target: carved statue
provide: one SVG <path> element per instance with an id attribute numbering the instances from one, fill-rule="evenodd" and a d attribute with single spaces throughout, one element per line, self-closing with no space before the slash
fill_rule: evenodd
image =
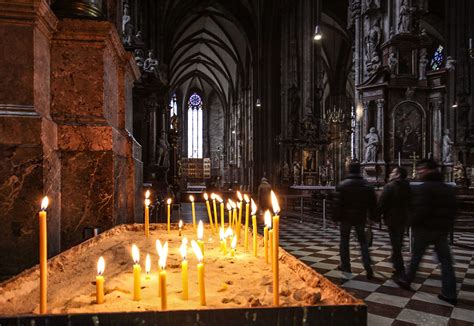
<path id="1" fill-rule="evenodd" d="M 445 66 L 446 70 L 450 71 L 454 71 L 455 69 L 455 65 L 457 61 L 452 58 L 451 56 L 447 56 L 446 61 L 446 62 Z"/>
<path id="2" fill-rule="evenodd" d="M 138 43 L 143 43 L 143 40 L 142 31 L 138 31 L 136 35 L 135 36 L 135 42 Z"/>
<path id="3" fill-rule="evenodd" d="M 382 33 L 380 25 L 380 18 L 376 20 L 376 22 L 370 28 L 368 31 L 366 38 L 365 36 L 366 48 L 366 62 L 371 64 L 374 53 L 376 53 L 378 47 L 381 41 Z"/>
<path id="4" fill-rule="evenodd" d="M 317 139 L 317 124 L 315 120 L 313 115 L 309 112 L 304 119 L 303 118 L 301 129 L 303 137 L 304 139 L 305 137 L 306 141 L 313 142 Z"/>
<path id="5" fill-rule="evenodd" d="M 290 169 L 288 163 L 285 161 L 284 160 L 281 170 L 281 178 L 283 182 L 287 182 L 289 181 L 290 173 Z"/>
<path id="6" fill-rule="evenodd" d="M 176 131 L 179 132 L 179 123 L 178 116 L 176 115 L 174 115 L 170 117 L 171 130 L 172 129 Z"/>
<path id="7" fill-rule="evenodd" d="M 157 77 L 158 71 L 158 66 L 159 64 L 157 59 L 155 58 L 153 50 L 149 50 L 148 54 L 148 58 L 145 60 L 144 65 L 144 71 L 148 73 L 152 73 L 156 75 Z"/>
<path id="8" fill-rule="evenodd" d="M 364 140 L 366 144 L 365 157 L 365 162 L 370 163 L 376 162 L 379 143 L 379 137 L 376 131 L 375 127 L 371 127 L 368 134 L 364 137 Z"/>
<path id="9" fill-rule="evenodd" d="M 466 184 L 465 169 L 463 165 L 460 161 L 457 161 L 455 165 L 453 167 L 453 178 L 456 184 L 462 186 Z"/>
<path id="10" fill-rule="evenodd" d="M 299 179 L 301 174 L 301 166 L 299 162 L 295 160 L 294 162 L 293 160 L 293 184 L 296 185 L 299 183 Z"/>
<path id="11" fill-rule="evenodd" d="M 143 70 L 144 64 L 144 54 L 142 49 L 135 49 L 134 53 L 135 61 L 140 70 Z"/>
<path id="12" fill-rule="evenodd" d="M 168 153 L 169 145 L 166 138 L 166 132 L 162 131 L 160 137 L 158 141 L 157 152 L 157 159 L 156 164 L 159 166 L 169 167 L 169 157 Z"/>
<path id="13" fill-rule="evenodd" d="M 396 72 L 396 68 L 398 63 L 398 60 L 395 53 L 393 52 L 392 51 L 389 55 L 388 62 L 389 70 L 390 68 L 391 73 L 395 73 Z"/>
<path id="14" fill-rule="evenodd" d="M 429 62 L 429 59 L 427 59 L 427 54 L 426 49 L 422 49 L 421 52 L 419 62 L 419 80 L 426 80 L 426 68 Z"/>
<path id="15" fill-rule="evenodd" d="M 122 23 L 122 28 L 123 40 L 124 44 L 129 45 L 133 44 L 132 43 L 133 31 L 133 27 L 131 23 L 131 18 L 129 14 L 129 5 L 125 3 L 124 6 L 123 10 Z"/>
<path id="16" fill-rule="evenodd" d="M 327 159 L 326 162 L 326 181 L 327 179 L 326 185 L 333 185 L 334 179 L 334 174 L 333 165 L 329 159 Z"/>
<path id="17" fill-rule="evenodd" d="M 378 52 L 376 51 L 374 51 L 373 55 L 372 53 L 372 58 L 370 67 L 370 71 L 373 72 L 377 71 L 379 68 L 381 64 L 380 58 Z"/>
<path id="18" fill-rule="evenodd" d="M 400 6 L 399 16 L 398 31 L 400 33 L 408 33 L 410 30 L 410 26 L 411 20 L 412 10 L 409 6 L 407 0 L 402 0 L 402 2 Z"/>
<path id="19" fill-rule="evenodd" d="M 442 163 L 444 164 L 448 164 L 453 163 L 452 147 L 454 144 L 450 137 L 450 131 L 449 129 L 445 129 L 442 141 Z"/>

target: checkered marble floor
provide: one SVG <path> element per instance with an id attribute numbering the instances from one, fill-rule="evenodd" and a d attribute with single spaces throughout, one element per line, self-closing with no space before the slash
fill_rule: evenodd
<path id="1" fill-rule="evenodd" d="M 323 230 L 321 220 L 307 215 L 287 213 L 288 217 L 281 219 L 281 236 L 280 245 L 302 261 L 335 283 L 340 285 L 355 296 L 365 301 L 368 306 L 368 325 L 474 325 L 474 249 L 453 246 L 452 251 L 456 262 L 455 267 L 458 290 L 459 304 L 455 307 L 436 298 L 441 289 L 441 274 L 436 255 L 432 250 L 427 251 L 422 261 L 419 272 L 412 286 L 416 291 L 407 291 L 399 288 L 390 278 L 392 271 L 392 267 L 389 256 L 391 248 L 388 235 L 385 230 L 379 230 L 377 225 L 373 229 L 374 233 L 373 244 L 370 250 L 376 278 L 370 281 L 366 279 L 360 255 L 359 247 L 353 230 L 351 238 L 351 261 L 352 273 L 339 272 L 336 268 L 339 263 L 339 231 L 335 224 L 329 221 L 326 230 Z M 463 233 L 455 235 L 455 243 L 474 246 L 474 234 Z M 404 254 L 405 263 L 409 261 L 408 247 L 404 247 Z"/>

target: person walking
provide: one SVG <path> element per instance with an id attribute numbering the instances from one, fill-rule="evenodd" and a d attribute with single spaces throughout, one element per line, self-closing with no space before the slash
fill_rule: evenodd
<path id="1" fill-rule="evenodd" d="M 349 166 L 349 173 L 345 179 L 336 187 L 336 206 L 335 216 L 336 220 L 340 222 L 340 264 L 337 268 L 344 272 L 351 272 L 349 245 L 351 230 L 354 226 L 361 249 L 362 258 L 367 278 L 370 279 L 373 277 L 373 271 L 371 265 L 371 261 L 365 231 L 368 214 L 371 219 L 374 218 L 376 199 L 374 190 L 361 175 L 360 167 L 360 163 L 351 163 Z"/>
<path id="2" fill-rule="evenodd" d="M 404 263 L 402 253 L 402 249 L 404 233 L 408 222 L 408 215 L 411 199 L 411 192 L 409 183 L 406 179 L 407 175 L 407 171 L 401 167 L 395 167 L 389 175 L 389 182 L 385 185 L 377 206 L 377 215 L 383 215 L 383 219 L 387 227 L 392 247 L 392 253 L 391 258 L 394 269 L 394 273 L 393 277 L 398 278 L 403 277 L 405 273 Z"/>
<path id="3" fill-rule="evenodd" d="M 413 205 L 412 214 L 410 218 L 410 224 L 413 230 L 414 241 L 411 260 L 406 276 L 395 280 L 401 288 L 410 289 L 410 284 L 414 279 L 422 258 L 426 250 L 430 245 L 434 245 L 434 249 L 441 264 L 441 273 L 442 291 L 438 298 L 454 305 L 457 303 L 456 286 L 456 280 L 453 265 L 453 260 L 448 241 L 448 235 L 453 229 L 456 212 L 456 201 L 454 189 L 443 182 L 442 174 L 437 169 L 438 167 L 434 160 L 423 160 L 418 164 L 417 173 L 422 184 L 413 188 Z"/>

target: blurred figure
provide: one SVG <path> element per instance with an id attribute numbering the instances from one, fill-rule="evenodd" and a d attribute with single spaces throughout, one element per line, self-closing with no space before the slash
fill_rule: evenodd
<path id="1" fill-rule="evenodd" d="M 454 305 L 457 303 L 456 286 L 456 281 L 453 266 L 453 261 L 448 241 L 448 236 L 453 227 L 456 210 L 456 201 L 454 189 L 443 182 L 442 175 L 437 169 L 437 164 L 432 160 L 423 160 L 418 164 L 417 172 L 422 184 L 413 188 L 413 208 L 410 223 L 413 229 L 414 242 L 411 260 L 406 277 L 395 280 L 402 288 L 409 289 L 411 283 L 414 279 L 421 260 L 427 248 L 432 244 L 441 264 L 442 280 L 442 293 L 438 295 L 438 298 Z"/>
<path id="2" fill-rule="evenodd" d="M 395 167 L 389 175 L 389 183 L 386 184 L 380 197 L 377 209 L 378 215 L 382 214 L 385 223 L 387 227 L 392 247 L 392 252 L 391 259 L 395 271 L 393 277 L 399 278 L 405 276 L 405 271 L 403 257 L 401 252 L 404 234 L 408 220 L 408 214 L 411 197 L 410 185 L 406 179 L 407 175 L 407 171 L 401 167 Z"/>
<path id="3" fill-rule="evenodd" d="M 351 228 L 354 226 L 361 249 L 363 264 L 369 280 L 373 277 L 373 271 L 371 265 L 371 259 L 369 253 L 365 230 L 367 214 L 373 219 L 376 202 L 375 191 L 360 174 L 360 163 L 351 163 L 349 166 L 349 173 L 346 178 L 336 188 L 336 206 L 335 219 L 341 222 L 340 227 L 340 257 L 341 263 L 337 268 L 344 272 L 351 272 L 349 246 Z"/>
<path id="4" fill-rule="evenodd" d="M 261 182 L 258 188 L 258 199 L 260 212 L 263 212 L 268 209 L 271 211 L 272 210 L 271 199 L 271 186 L 267 179 L 264 177 L 262 177 Z"/>

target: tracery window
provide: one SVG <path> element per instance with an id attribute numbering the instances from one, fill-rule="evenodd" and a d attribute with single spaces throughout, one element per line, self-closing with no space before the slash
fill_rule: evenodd
<path id="1" fill-rule="evenodd" d="M 188 118 L 188 158 L 203 158 L 203 116 L 202 99 L 197 93 L 193 93 L 189 98 L 188 103 L 188 112 L 187 110 Z"/>
<path id="2" fill-rule="evenodd" d="M 444 59 L 445 55 L 444 51 L 444 47 L 441 45 L 439 45 L 437 49 L 435 51 L 432 58 L 430 65 L 432 70 L 439 70 L 442 66 Z"/>

